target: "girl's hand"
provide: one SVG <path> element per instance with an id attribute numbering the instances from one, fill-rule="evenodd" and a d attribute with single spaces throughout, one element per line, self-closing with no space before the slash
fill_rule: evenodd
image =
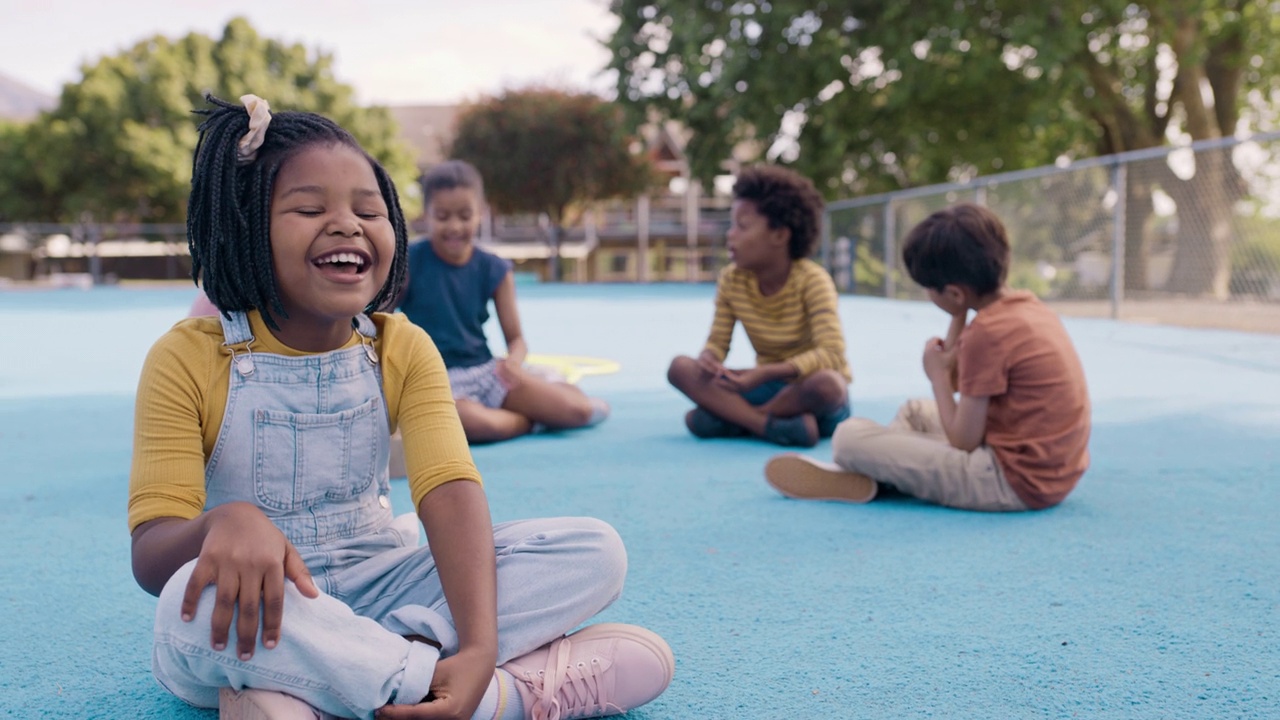
<path id="1" fill-rule="evenodd" d="M 520 386 L 524 382 L 525 372 L 521 363 L 515 361 L 510 358 L 502 358 L 496 363 L 495 371 L 500 381 L 509 391 Z"/>
<path id="2" fill-rule="evenodd" d="M 377 711 L 374 716 L 380 720 L 465 720 L 473 715 L 483 696 L 494 673 L 494 658 L 483 652 L 472 651 L 464 648 L 456 654 L 437 663 L 432 681 L 429 698 L 418 705 L 387 705 Z"/>
<path id="3" fill-rule="evenodd" d="M 293 581 L 305 597 L 316 598 L 319 593 L 299 553 L 258 507 L 243 502 L 235 502 L 217 507 L 208 513 L 209 528 L 185 592 L 181 610 L 185 622 L 194 619 L 202 591 L 212 583 L 216 588 L 216 598 L 211 620 L 211 646 L 219 651 L 226 647 L 232 619 L 238 607 L 237 636 L 237 655 L 242 661 L 251 658 L 256 645 L 258 629 L 261 622 L 263 645 L 268 648 L 274 648 L 279 641 L 284 605 L 284 582 L 286 578 Z"/>
<path id="4" fill-rule="evenodd" d="M 952 377 L 956 364 L 957 347 L 955 345 L 949 346 L 940 338 L 934 337 L 926 342 L 923 354 L 922 363 L 926 376 L 934 383 L 944 382 L 954 390 L 954 383 Z"/>

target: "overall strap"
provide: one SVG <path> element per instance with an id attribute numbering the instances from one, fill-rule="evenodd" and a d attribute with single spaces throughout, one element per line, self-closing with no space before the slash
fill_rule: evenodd
<path id="1" fill-rule="evenodd" d="M 357 332 L 370 339 L 377 339 L 377 327 L 370 317 L 366 313 L 362 313 L 353 319 L 353 325 Z"/>
<path id="2" fill-rule="evenodd" d="M 252 351 L 250 347 L 254 339 L 248 317 L 246 313 L 237 311 L 228 315 L 218 314 L 224 333 L 224 345 L 231 354 L 236 371 L 245 376 L 252 374 L 255 368 Z M 379 360 L 372 341 L 377 337 L 377 327 L 368 316 L 362 313 L 353 319 L 353 326 L 361 337 L 363 349 L 370 362 L 376 365 Z M 237 354 L 236 346 L 243 344 L 243 354 Z"/>
<path id="3" fill-rule="evenodd" d="M 379 362 L 378 356 L 373 344 L 377 337 L 377 327 L 366 313 L 362 313 L 353 319 L 353 325 L 356 331 L 361 337 L 361 342 L 368 360 L 375 365 Z"/>
<path id="4" fill-rule="evenodd" d="M 247 314 L 241 311 L 235 311 L 228 314 L 218 312 L 218 317 L 222 325 L 224 336 L 224 345 L 228 346 L 251 342 L 254 340 Z"/>
<path id="5" fill-rule="evenodd" d="M 218 317 L 222 325 L 224 336 L 223 346 L 232 354 L 232 364 L 236 371 L 245 376 L 251 375 L 255 370 L 252 352 L 249 347 L 254 340 L 247 313 L 240 311 L 235 311 L 228 314 L 219 313 Z M 237 355 L 235 346 L 243 344 L 244 354 Z"/>

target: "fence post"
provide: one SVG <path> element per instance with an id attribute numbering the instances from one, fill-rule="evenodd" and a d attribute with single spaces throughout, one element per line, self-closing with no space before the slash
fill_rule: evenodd
<path id="1" fill-rule="evenodd" d="M 884 250 L 885 254 L 884 261 L 884 293 L 886 298 L 893 298 L 895 294 L 896 242 L 896 219 L 892 200 L 886 200 L 883 214 Z"/>
<path id="2" fill-rule="evenodd" d="M 637 218 L 637 280 L 642 283 L 648 283 L 650 279 L 649 267 L 650 195 L 642 194 L 637 200 L 636 214 Z"/>
<path id="3" fill-rule="evenodd" d="M 690 175 L 686 196 L 685 218 L 686 228 L 686 281 L 695 283 L 698 279 L 699 268 L 698 247 L 700 214 L 699 198 L 701 187 Z"/>
<path id="4" fill-rule="evenodd" d="M 1116 198 L 1113 214 L 1112 251 L 1112 272 L 1110 293 L 1111 311 L 1111 319 L 1118 319 L 1121 305 L 1125 292 L 1125 261 L 1127 198 L 1127 163 L 1117 162 L 1112 169 L 1112 188 Z"/>
<path id="5" fill-rule="evenodd" d="M 88 254 L 88 264 L 93 286 L 97 286 L 105 284 L 100 252 L 101 230 L 96 224 L 88 223 L 85 226 L 85 241 L 88 246 L 86 250 Z"/>
<path id="6" fill-rule="evenodd" d="M 487 245 L 494 243 L 494 216 L 491 208 L 486 206 L 481 213 L 480 234 L 481 243 Z"/>
<path id="7" fill-rule="evenodd" d="M 832 218 L 832 214 L 830 210 L 824 209 L 822 217 L 821 236 L 821 257 L 822 263 L 829 273 L 833 272 L 832 261 L 832 234 L 831 230 Z"/>

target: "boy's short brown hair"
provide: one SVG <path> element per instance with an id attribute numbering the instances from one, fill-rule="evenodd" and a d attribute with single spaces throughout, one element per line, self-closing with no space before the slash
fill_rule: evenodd
<path id="1" fill-rule="evenodd" d="M 936 212 L 914 227 L 905 238 L 902 254 L 905 267 L 913 280 L 923 287 L 938 291 L 951 284 L 967 286 L 979 295 L 986 295 L 1003 286 L 1007 278 L 1010 259 L 1010 248 L 1005 228 L 997 215 L 987 208 L 972 203 L 962 203 Z"/>
<path id="2" fill-rule="evenodd" d="M 809 179 L 789 169 L 774 165 L 758 165 L 741 170 L 732 189 L 734 199 L 752 201 L 758 212 L 766 218 L 771 229 L 784 228 L 791 230 L 788 249 L 791 259 L 800 259 L 812 255 L 818 241 L 824 203 L 823 198 Z"/>

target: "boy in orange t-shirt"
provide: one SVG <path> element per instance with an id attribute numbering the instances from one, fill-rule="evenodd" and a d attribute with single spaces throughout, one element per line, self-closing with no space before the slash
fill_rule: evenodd
<path id="1" fill-rule="evenodd" d="M 833 437 L 834 465 L 795 454 L 775 456 L 766 466 L 766 480 L 789 497 L 864 502 L 873 499 L 881 485 L 935 503 L 963 509 L 994 511 L 1040 510 L 1058 504 L 1069 494 L 1089 465 L 1090 405 L 1084 373 L 1075 349 L 1059 318 L 1030 292 L 1006 288 L 1010 251 L 1005 229 L 996 214 L 978 205 L 962 204 L 935 213 L 910 231 L 903 246 L 903 261 L 912 279 L 925 288 L 932 302 L 953 317 L 947 339 L 931 338 L 924 348 L 923 367 L 933 387 L 934 400 L 910 399 L 887 427 L 860 417 L 841 422 Z M 969 310 L 976 314 L 966 326 Z"/>

